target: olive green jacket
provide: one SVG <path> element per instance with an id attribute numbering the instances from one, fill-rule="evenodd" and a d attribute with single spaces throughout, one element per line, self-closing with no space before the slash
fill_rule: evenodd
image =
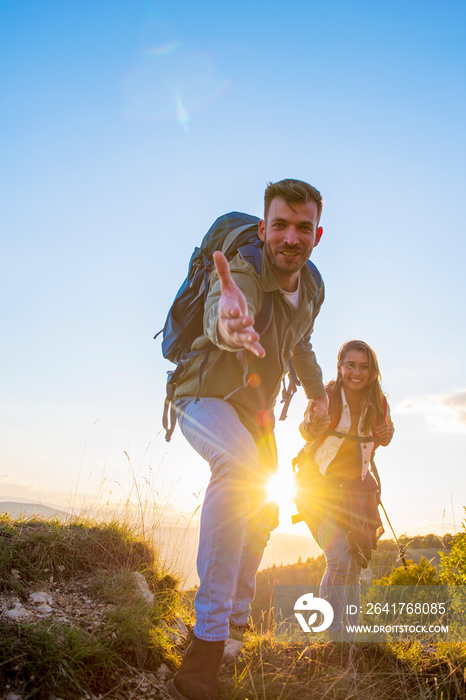
<path id="1" fill-rule="evenodd" d="M 256 318 L 261 308 L 265 292 L 272 295 L 273 311 L 272 321 L 261 336 L 260 341 L 266 352 L 265 358 L 258 358 L 254 354 L 225 346 L 217 334 L 218 306 L 220 295 L 220 283 L 215 272 L 211 275 L 210 286 L 204 310 L 204 334 L 194 341 L 191 350 L 211 349 L 204 367 L 200 371 L 205 352 L 190 358 L 184 371 L 175 388 L 175 398 L 194 396 L 226 398 L 236 409 L 243 423 L 254 436 L 268 432 L 273 426 L 273 409 L 280 390 L 282 377 L 289 371 L 290 358 L 308 399 L 325 395 L 321 372 L 310 342 L 314 322 L 324 298 L 324 286 L 315 300 L 317 288 L 307 265 L 302 268 L 300 300 L 298 308 L 294 310 L 286 300 L 279 286 L 266 255 L 262 256 L 262 279 L 253 267 L 238 254 L 230 263 L 231 276 L 246 297 L 250 316 Z M 247 359 L 247 367 L 240 361 L 241 357 Z"/>

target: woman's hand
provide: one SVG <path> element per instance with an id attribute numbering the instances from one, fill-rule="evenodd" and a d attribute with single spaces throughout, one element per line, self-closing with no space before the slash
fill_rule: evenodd
<path id="1" fill-rule="evenodd" d="M 381 446 L 387 446 L 390 442 L 393 436 L 394 432 L 394 426 L 390 423 L 384 423 L 375 429 L 374 434 Z"/>

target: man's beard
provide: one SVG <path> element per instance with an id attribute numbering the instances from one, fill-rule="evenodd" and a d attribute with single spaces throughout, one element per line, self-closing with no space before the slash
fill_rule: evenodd
<path id="1" fill-rule="evenodd" d="M 299 271 L 306 263 L 309 256 L 305 258 L 305 252 L 302 247 L 288 246 L 281 246 L 274 252 L 266 239 L 264 246 L 266 254 L 271 266 L 278 270 L 279 272 L 287 274 L 293 274 Z M 299 260 L 295 261 L 294 265 L 290 264 L 282 263 L 276 256 L 283 251 L 292 251 L 300 255 Z"/>

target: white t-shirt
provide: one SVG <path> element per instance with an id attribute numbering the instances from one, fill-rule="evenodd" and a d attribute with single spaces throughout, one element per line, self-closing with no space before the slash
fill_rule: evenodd
<path id="1" fill-rule="evenodd" d="M 284 296 L 286 300 L 292 308 L 297 309 L 299 304 L 300 290 L 300 277 L 298 280 L 298 285 L 296 291 L 292 292 L 288 292 L 282 289 L 280 290 Z"/>

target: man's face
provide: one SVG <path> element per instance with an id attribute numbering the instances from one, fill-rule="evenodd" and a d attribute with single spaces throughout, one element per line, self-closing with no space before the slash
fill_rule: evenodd
<path id="1" fill-rule="evenodd" d="M 318 226 L 318 210 L 316 202 L 312 201 L 288 204 L 280 197 L 275 197 L 270 204 L 266 222 L 260 220 L 259 227 L 259 237 L 264 241 L 266 254 L 281 288 L 287 291 L 294 291 L 297 287 L 299 276 L 299 272 L 306 263 L 313 249 L 318 243 L 322 234 L 322 228 Z"/>

